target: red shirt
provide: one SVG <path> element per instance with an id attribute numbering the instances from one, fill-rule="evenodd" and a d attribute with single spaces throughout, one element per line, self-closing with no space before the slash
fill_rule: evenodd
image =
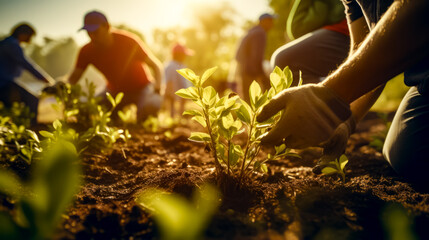
<path id="1" fill-rule="evenodd" d="M 347 24 L 347 20 L 345 19 L 341 20 L 343 21 L 330 25 L 324 26 L 323 29 L 325 29 L 341 33 L 348 36 L 349 34 L 348 26 Z"/>
<path id="2" fill-rule="evenodd" d="M 79 53 L 76 65 L 76 68 L 85 69 L 89 64 L 93 64 L 99 71 L 103 73 L 107 80 L 107 89 L 115 93 L 120 92 L 131 92 L 142 89 L 144 87 L 150 82 L 148 77 L 150 73 L 145 62 L 147 55 L 145 48 L 139 39 L 130 33 L 118 30 L 112 30 L 113 38 L 113 44 L 108 47 L 100 47 L 95 45 L 91 42 L 82 47 Z"/>

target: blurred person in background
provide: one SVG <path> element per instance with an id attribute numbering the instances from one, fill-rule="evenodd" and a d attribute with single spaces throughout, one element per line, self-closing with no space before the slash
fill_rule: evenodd
<path id="1" fill-rule="evenodd" d="M 166 64 L 164 78 L 165 76 L 165 88 L 164 99 L 166 106 L 170 108 L 170 115 L 173 119 L 178 112 L 180 117 L 184 110 L 186 99 L 180 97 L 175 94 L 175 92 L 183 88 L 187 88 L 191 86 L 191 83 L 179 74 L 177 71 L 181 69 L 186 68 L 184 62 L 187 56 L 191 56 L 195 53 L 193 51 L 178 43 L 172 48 L 172 59 Z"/>
<path id="2" fill-rule="evenodd" d="M 292 70 L 294 83 L 291 86 L 297 86 L 299 79 L 299 73 L 301 70 L 303 83 L 318 83 L 324 79 L 330 72 L 334 70 L 347 58 L 350 47 L 350 41 L 349 32 L 343 6 L 341 2 L 337 0 L 326 0 L 322 1 L 308 0 L 295 0 L 288 16 L 286 27 L 287 37 L 292 41 L 278 48 L 273 54 L 271 60 L 271 64 L 273 68 L 277 66 L 283 69 L 287 66 Z"/>
<path id="3" fill-rule="evenodd" d="M 107 81 L 106 91 L 115 96 L 120 92 L 124 92 L 124 97 L 119 105 L 116 109 L 118 110 L 122 107 L 131 104 L 136 104 L 137 108 L 137 121 L 143 121 L 150 115 L 156 116 L 161 106 L 161 98 L 159 94 L 162 80 L 162 66 L 160 62 L 145 45 L 145 44 L 134 35 L 129 32 L 112 28 L 104 14 L 97 11 L 91 11 L 86 14 L 84 18 L 84 25 L 80 30 L 86 30 L 90 38 L 90 42 L 83 46 L 80 50 L 74 69 L 69 77 L 68 81 L 72 84 L 76 84 L 90 63 L 106 77 Z M 154 76 L 151 75 L 148 66 L 153 70 Z"/>
<path id="4" fill-rule="evenodd" d="M 394 117 L 383 147 L 383 156 L 397 173 L 416 185 L 427 187 L 429 182 L 427 171 L 429 164 L 427 153 L 429 149 L 429 68 L 429 23 L 429 1 L 425 0 L 344 0 L 351 37 L 351 53 L 345 62 L 322 82 L 318 84 L 308 84 L 298 87 L 290 88 L 276 95 L 263 109 L 257 119 L 261 122 L 279 111 L 284 110 L 283 117 L 276 126 L 261 139 L 263 144 L 276 145 L 284 140 L 290 148 L 303 148 L 311 146 L 323 146 L 323 156 L 318 164 L 324 166 L 344 153 L 349 136 L 354 131 L 356 124 L 368 111 L 383 90 L 385 83 L 404 71 L 404 83 L 411 87 L 403 99 Z"/>
<path id="5" fill-rule="evenodd" d="M 249 96 L 249 87 L 254 80 L 260 84 L 263 90 L 269 89 L 270 85 L 269 78 L 265 72 L 263 66 L 266 45 L 267 33 L 273 26 L 276 16 L 268 13 L 265 13 L 259 16 L 259 23 L 248 31 L 239 44 L 236 54 L 236 59 L 237 65 L 235 71 L 236 80 L 238 84 L 238 91 L 242 99 L 248 102 L 250 101 Z"/>
<path id="6" fill-rule="evenodd" d="M 10 108 L 13 102 L 22 102 L 29 107 L 30 111 L 35 114 L 31 121 L 31 124 L 37 124 L 37 118 L 39 99 L 38 97 L 33 95 L 24 88 L 13 81 L 21 75 L 23 69 L 24 69 L 31 73 L 37 79 L 50 84 L 55 84 L 54 80 L 34 63 L 24 55 L 23 50 L 20 45 L 22 43 L 30 43 L 31 39 L 36 33 L 33 27 L 26 23 L 21 23 L 12 28 L 11 35 L 0 41 L 0 101 L 3 102 L 4 106 Z"/>

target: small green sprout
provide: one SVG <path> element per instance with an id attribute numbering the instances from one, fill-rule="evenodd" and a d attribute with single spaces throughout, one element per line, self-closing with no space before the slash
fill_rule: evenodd
<path id="1" fill-rule="evenodd" d="M 347 163 L 348 163 L 348 159 L 346 155 L 343 154 L 343 155 L 333 161 L 329 162 L 328 166 L 322 169 L 322 174 L 327 176 L 337 174 L 341 176 L 343 182 L 345 182 L 345 174 L 344 170 Z"/>

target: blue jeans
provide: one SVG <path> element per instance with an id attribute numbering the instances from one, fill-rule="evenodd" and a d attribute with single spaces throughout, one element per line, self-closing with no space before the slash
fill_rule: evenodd
<path id="1" fill-rule="evenodd" d="M 385 158 L 396 172 L 410 181 L 422 185 L 427 185 L 429 181 L 429 96 L 423 96 L 418 92 L 417 87 L 411 87 L 403 99 L 396 113 L 386 139 L 383 149 L 383 154 Z"/>

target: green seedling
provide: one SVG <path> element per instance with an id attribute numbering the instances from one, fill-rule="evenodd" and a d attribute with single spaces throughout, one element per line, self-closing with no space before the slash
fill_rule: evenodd
<path id="1" fill-rule="evenodd" d="M 12 107 L 10 108 L 6 108 L 2 102 L 0 102 L 0 116 L 9 117 L 12 122 L 18 126 L 23 126 L 26 128 L 30 127 L 31 120 L 34 116 L 34 113 L 30 112 L 30 109 L 23 103 L 13 102 Z"/>
<path id="2" fill-rule="evenodd" d="M 192 100 L 199 108 L 185 111 L 182 115 L 191 115 L 193 119 L 204 127 L 207 132 L 192 132 L 189 138 L 192 141 L 204 143 L 211 152 L 213 156 L 217 174 L 219 176 L 223 173 L 234 177 L 238 177 L 240 183 L 243 178 L 247 177 L 254 171 L 266 171 L 267 167 L 265 163 L 267 159 L 258 159 L 258 154 L 261 148 L 260 141 L 261 137 L 280 119 L 282 112 L 279 113 L 262 123 L 256 122 L 256 117 L 266 103 L 271 100 L 273 96 L 287 88 L 292 84 L 292 72 L 286 67 L 283 71 L 276 67 L 270 76 L 271 88 L 263 92 L 259 84 L 254 80 L 249 89 L 250 103 L 241 100 L 238 95 L 232 93 L 226 96 L 221 97 L 212 86 L 204 86 L 204 84 L 212 74 L 216 71 L 216 67 L 207 70 L 201 77 L 197 76 L 191 69 L 184 69 L 178 70 L 178 73 L 191 82 L 194 85 L 185 89 L 181 89 L 175 93 L 183 98 Z M 235 144 L 234 137 L 245 132 L 247 135 L 245 145 Z M 275 155 L 269 158 L 274 159 L 279 155 L 285 156 L 290 154 L 290 150 L 286 150 L 286 146 L 283 145 L 282 151 L 277 151 Z"/>
<path id="3" fill-rule="evenodd" d="M 220 198 L 218 190 L 210 185 L 204 185 L 199 192 L 195 192 L 191 202 L 182 196 L 177 194 L 168 193 L 157 189 L 149 189 L 140 194 L 136 201 L 142 209 L 154 215 L 155 220 L 160 229 L 162 239 L 167 240 L 180 240 L 184 239 L 191 240 L 201 239 L 201 235 L 208 225 L 211 218 L 219 206 Z"/>
<path id="4" fill-rule="evenodd" d="M 11 117 L 7 116 L 0 116 L 0 159 L 7 160 L 13 162 L 18 159 L 24 160 L 27 164 L 31 164 L 34 159 L 37 158 L 37 155 L 42 152 L 41 143 L 37 135 L 34 131 L 28 129 L 23 125 L 16 125 L 13 121 Z"/>
<path id="5" fill-rule="evenodd" d="M 11 215 L 4 212 L 0 212 L 0 239 L 22 239 L 41 240 L 51 238 L 54 231 L 61 221 L 62 215 L 72 201 L 80 186 L 81 181 L 80 176 L 80 166 L 77 160 L 77 154 L 72 144 L 64 144 L 64 141 L 60 141 L 52 146 L 48 151 L 44 152 L 43 159 L 35 166 L 32 178 L 29 182 L 23 182 L 11 172 L 0 169 L 0 193 L 7 195 L 14 202 L 15 209 Z"/>
<path id="6" fill-rule="evenodd" d="M 111 126 L 111 117 L 115 109 L 121 101 L 124 95 L 120 93 L 113 97 L 110 93 L 106 93 L 106 103 L 102 104 L 103 99 L 95 94 L 96 87 L 95 84 L 86 80 L 86 85 L 87 91 L 83 91 L 80 85 L 63 84 L 56 89 L 55 96 L 58 104 L 52 106 L 57 110 L 62 111 L 64 117 L 63 121 L 54 122 L 54 133 L 44 132 L 40 133 L 49 139 L 54 140 L 56 134 L 68 133 L 68 136 L 72 138 L 74 143 L 78 148 L 79 152 L 86 149 L 105 151 L 110 149 L 119 139 L 126 141 L 131 137 L 129 131 Z M 106 106 L 110 103 L 110 109 Z M 60 122 L 62 128 L 58 128 Z"/>
<path id="7" fill-rule="evenodd" d="M 345 174 L 344 170 L 347 163 L 348 163 L 348 159 L 346 155 L 343 154 L 343 155 L 333 161 L 329 162 L 327 167 L 323 168 L 322 170 L 322 174 L 327 176 L 330 175 L 335 175 L 335 174 L 340 176 L 343 182 L 345 182 Z"/>

